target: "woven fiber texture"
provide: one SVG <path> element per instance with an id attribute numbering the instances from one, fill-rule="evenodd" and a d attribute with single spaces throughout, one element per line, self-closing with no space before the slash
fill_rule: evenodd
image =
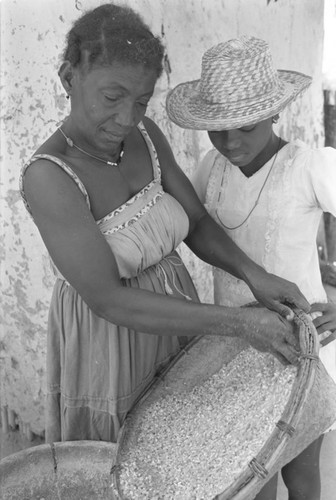
<path id="1" fill-rule="evenodd" d="M 253 500 L 255 496 L 273 475 L 300 453 L 334 423 L 336 419 L 336 385 L 326 371 L 318 356 L 319 344 L 318 335 L 314 326 L 309 317 L 300 311 L 295 311 L 295 319 L 299 332 L 302 360 L 290 397 L 279 423 L 256 457 L 256 462 L 262 469 L 267 471 L 267 475 L 264 477 L 253 469 L 243 471 L 234 483 L 222 493 L 216 496 L 214 500 Z"/>
<path id="2" fill-rule="evenodd" d="M 166 101 L 166 107 L 169 118 L 182 128 L 205 130 L 227 130 L 250 125 L 274 116 L 281 111 L 311 84 L 311 78 L 301 73 L 284 70 L 276 70 L 273 65 L 272 57 L 268 45 L 265 41 L 252 37 L 244 36 L 219 44 L 206 51 L 202 59 L 201 79 L 182 83 L 169 92 Z"/>
<path id="3" fill-rule="evenodd" d="M 235 475 L 232 483 L 225 482 L 226 489 L 215 493 L 184 495 L 175 498 L 201 500 L 252 500 L 268 480 L 326 430 L 336 420 L 336 386 L 325 370 L 318 356 L 319 341 L 315 328 L 309 317 L 300 311 L 295 311 L 296 332 L 300 340 L 302 358 L 298 370 L 290 368 L 292 375 L 287 376 L 286 400 L 275 420 L 261 428 L 253 424 L 240 434 L 235 450 L 225 443 L 230 441 L 230 428 L 224 442 L 214 451 L 208 448 L 207 457 L 204 453 L 203 435 L 193 442 L 197 448 L 195 464 L 189 465 L 196 468 L 197 483 L 205 482 L 215 469 L 225 471 L 230 461 L 246 444 L 248 433 L 253 442 L 256 437 L 259 448 L 250 460 L 245 459 Z M 167 472 L 176 459 L 179 448 L 177 441 L 189 439 L 188 435 L 177 435 L 176 446 L 169 448 L 170 436 L 175 429 L 171 428 L 167 414 L 154 413 L 156 419 L 162 420 L 163 433 L 155 436 L 156 420 L 145 424 L 150 430 L 148 437 L 152 442 L 153 449 L 148 457 L 148 444 L 141 442 L 141 424 L 151 413 L 153 407 L 158 406 L 168 397 L 173 406 L 166 407 L 166 413 L 171 413 L 177 399 L 183 402 L 178 411 L 185 413 L 190 412 L 189 394 L 196 388 L 207 383 L 220 369 L 221 358 L 232 367 L 227 374 L 235 385 L 237 371 L 241 368 L 248 371 L 250 366 L 242 367 L 237 360 L 249 350 L 240 345 L 236 358 L 228 363 L 230 358 L 226 356 L 227 347 L 222 338 L 210 340 L 203 337 L 192 341 L 168 366 L 153 383 L 130 412 L 119 435 L 116 465 L 113 472 L 113 482 L 117 498 L 131 500 L 152 498 L 173 499 L 170 486 L 176 486 L 176 478 L 167 483 Z M 247 392 L 258 391 L 266 401 L 264 408 L 273 408 L 278 398 L 276 384 L 271 394 L 268 383 L 263 384 L 265 370 L 255 385 L 256 372 L 250 373 L 251 389 L 247 388 Z M 132 456 L 132 446 L 141 449 L 134 467 L 141 471 L 149 471 L 149 484 L 140 480 L 136 485 L 137 475 L 133 473 L 133 461 L 129 462 L 129 449 Z M 159 464 L 158 482 L 151 473 L 152 455 L 159 455 L 163 448 L 166 461 Z M 197 401 L 191 413 L 195 418 L 188 418 L 192 432 L 200 426 L 200 408 Z M 179 478 L 183 483 L 179 491 L 190 491 L 190 469 L 186 468 Z M 245 397 L 236 418 L 240 420 L 250 420 Z M 204 376 L 194 383 L 194 366 L 196 360 L 202 361 L 198 364 L 198 371 L 204 371 Z M 211 435 L 217 424 L 211 420 L 214 411 L 210 407 L 209 418 L 209 440 L 214 439 Z M 224 404 L 218 408 L 223 412 L 220 421 L 225 420 L 231 409 Z M 214 406 L 218 412 L 217 400 L 221 396 L 217 391 L 214 395 Z M 145 484 L 149 485 L 150 491 L 141 490 Z M 262 414 L 254 416 L 258 421 L 263 419 Z M 254 428 L 258 429 L 258 436 L 253 436 Z M 236 400 L 240 393 L 234 388 Z M 256 357 L 264 355 L 254 350 Z M 208 360 L 208 365 L 203 364 L 203 360 Z M 187 387 L 184 398 L 183 387 Z M 129 493 L 134 490 L 134 496 Z M 197 354 L 198 349 L 202 357 Z"/>

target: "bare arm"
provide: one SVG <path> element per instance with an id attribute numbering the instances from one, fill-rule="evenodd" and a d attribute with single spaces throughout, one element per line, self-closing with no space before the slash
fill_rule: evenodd
<path id="1" fill-rule="evenodd" d="M 234 334 L 233 312 L 229 311 L 224 317 L 222 308 L 190 303 L 148 291 L 124 287 L 121 282 L 115 258 L 109 246 L 101 233 L 88 208 L 81 193 L 73 181 L 58 167 L 49 161 L 41 160 L 32 164 L 26 172 L 24 183 L 25 192 L 36 224 L 53 261 L 62 274 L 77 291 L 90 308 L 98 315 L 111 322 L 144 332 L 165 335 L 198 335 L 212 332 L 222 335 L 224 330 Z"/>
<path id="2" fill-rule="evenodd" d="M 259 310 L 245 310 L 193 303 L 142 290 L 122 286 L 115 259 L 108 244 L 102 235 L 75 183 L 57 166 L 45 160 L 39 160 L 31 165 L 26 172 L 24 182 L 25 193 L 41 235 L 55 265 L 93 311 L 110 322 L 150 334 L 195 336 L 206 334 L 233 336 L 240 336 L 259 349 L 272 352 L 293 363 L 297 360 L 297 344 L 292 332 L 292 326 L 273 313 Z"/>
<path id="3" fill-rule="evenodd" d="M 206 262 L 222 269 L 245 281 L 257 299 L 268 308 L 276 311 L 282 315 L 292 317 L 292 311 L 283 303 L 290 303 L 308 312 L 310 307 L 308 302 L 295 284 L 266 272 L 263 268 L 252 261 L 230 238 L 225 232 L 209 215 L 199 200 L 191 184 L 177 164 L 170 147 L 162 133 L 154 123 L 146 121 L 146 125 L 151 134 L 160 158 L 164 186 L 165 190 L 171 194 L 182 204 L 190 219 L 190 232 L 185 242 L 197 256 Z"/>

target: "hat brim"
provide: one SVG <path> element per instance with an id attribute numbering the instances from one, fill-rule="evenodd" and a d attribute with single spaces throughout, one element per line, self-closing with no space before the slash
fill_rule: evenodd
<path id="1" fill-rule="evenodd" d="M 281 111 L 311 84 L 312 78 L 304 74 L 292 71 L 278 70 L 280 85 L 276 92 L 269 95 L 265 94 L 258 98 L 228 103 L 213 103 L 205 101 L 200 94 L 200 79 L 180 84 L 168 93 L 166 101 L 166 107 L 169 118 L 175 123 L 183 128 L 201 130 L 228 130 L 257 123 L 273 116 Z"/>

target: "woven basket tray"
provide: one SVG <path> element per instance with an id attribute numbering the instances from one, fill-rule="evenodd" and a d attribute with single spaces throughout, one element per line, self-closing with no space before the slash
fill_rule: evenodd
<path id="1" fill-rule="evenodd" d="M 261 431 L 261 444 L 254 456 L 245 463 L 224 490 L 204 496 L 185 494 L 174 496 L 162 489 L 160 482 L 151 485 L 148 498 L 152 499 L 197 500 L 253 500 L 255 496 L 276 472 L 289 462 L 325 431 L 336 420 L 336 385 L 328 375 L 318 356 L 319 341 L 317 333 L 311 320 L 302 311 L 295 311 L 295 322 L 300 341 L 302 359 L 299 367 L 292 379 L 288 400 L 282 409 L 281 418 L 270 427 Z M 137 439 L 142 423 L 142 418 L 151 407 L 168 396 L 185 394 L 204 383 L 221 369 L 223 365 L 227 364 L 247 349 L 246 344 L 236 340 L 213 337 L 201 337 L 193 340 L 184 351 L 180 352 L 157 378 L 139 399 L 128 416 L 119 434 L 116 463 L 113 472 L 113 484 L 116 497 L 121 500 L 138 500 L 146 495 L 131 495 L 128 480 L 122 473 L 127 456 L 127 452 L 132 446 L 141 447 Z M 212 464 L 213 457 L 202 456 L 201 476 L 205 477 Z M 165 470 L 170 459 L 168 451 L 167 462 L 161 464 L 163 484 Z M 227 452 L 217 458 L 225 469 Z M 190 425 L 197 425 L 197 409 L 195 409 L 195 421 Z M 165 444 L 158 442 L 156 446 L 160 447 Z M 146 455 L 141 458 L 145 464 Z M 223 413 L 229 408 L 223 408 Z"/>

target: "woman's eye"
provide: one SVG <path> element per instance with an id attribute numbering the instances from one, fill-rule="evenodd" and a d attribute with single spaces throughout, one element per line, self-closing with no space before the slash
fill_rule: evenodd
<path id="1" fill-rule="evenodd" d="M 113 97 L 108 95 L 104 95 L 105 99 L 111 102 L 115 102 L 119 99 L 117 97 Z"/>

